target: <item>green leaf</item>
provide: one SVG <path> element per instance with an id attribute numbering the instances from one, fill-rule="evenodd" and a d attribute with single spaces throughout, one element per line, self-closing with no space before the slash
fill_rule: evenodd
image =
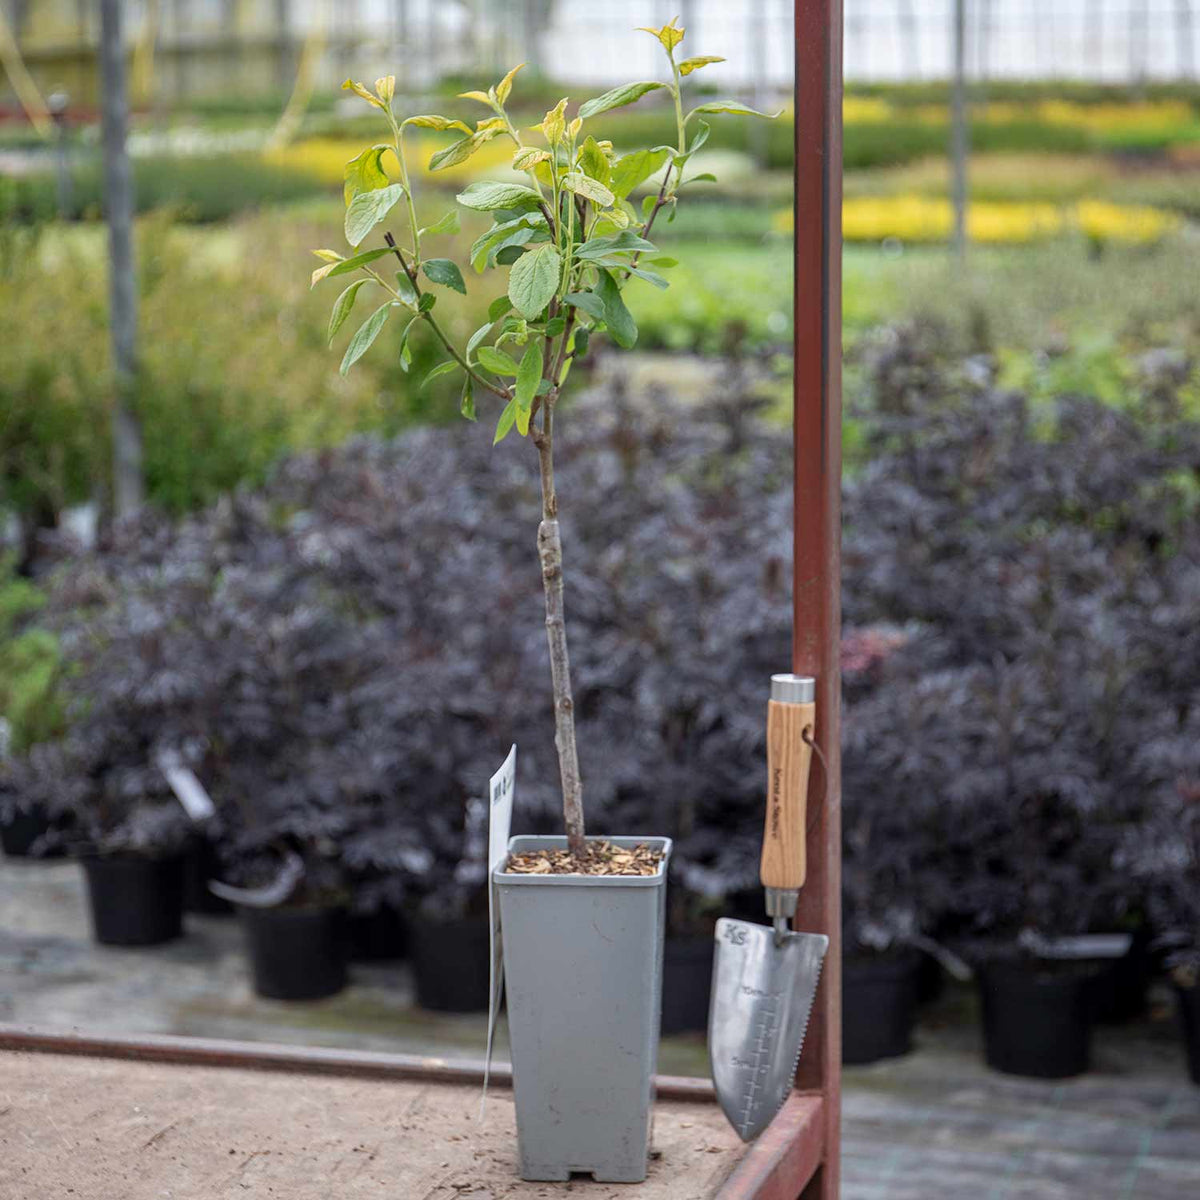
<path id="1" fill-rule="evenodd" d="M 575 249 L 575 257 L 584 261 L 601 259 L 609 254 L 623 252 L 654 252 L 657 248 L 653 243 L 627 230 L 614 235 L 595 237 Z"/>
<path id="2" fill-rule="evenodd" d="M 394 303 L 389 300 L 375 311 L 354 334 L 348 346 L 340 367 L 340 374 L 345 376 L 351 367 L 369 348 L 378 335 L 389 315 Z"/>
<path id="3" fill-rule="evenodd" d="M 466 375 L 460 400 L 460 414 L 466 419 L 473 422 L 477 420 L 474 398 L 474 381 L 471 375 Z"/>
<path id="4" fill-rule="evenodd" d="M 773 114 L 764 113 L 754 109 L 735 100 L 722 100 L 699 105 L 689 113 L 685 120 L 685 124 L 698 114 L 707 113 L 724 113 L 759 117 L 765 119 L 775 119 L 780 116 L 783 110 Z"/>
<path id="5" fill-rule="evenodd" d="M 696 183 L 717 183 L 717 177 L 711 173 L 705 172 L 686 178 L 680 185 L 681 188 Z"/>
<path id="6" fill-rule="evenodd" d="M 429 163 L 429 170 L 434 171 L 445 169 L 459 164 L 467 160 L 482 146 L 497 136 L 502 131 L 497 129 L 483 129 L 455 142 L 432 156 Z"/>
<path id="7" fill-rule="evenodd" d="M 538 192 L 523 184 L 481 181 L 470 185 L 456 196 L 458 203 L 464 207 L 478 211 L 490 211 L 508 208 L 515 208 L 519 210 L 537 207 L 539 202 Z"/>
<path id="8" fill-rule="evenodd" d="M 393 184 L 381 189 L 362 193 L 355 196 L 346 211 L 344 225 L 347 241 L 356 248 L 377 224 L 381 221 L 404 194 L 404 187 L 400 184 Z"/>
<path id="9" fill-rule="evenodd" d="M 694 71 L 707 65 L 727 61 L 722 56 L 695 56 L 679 61 L 678 66 L 681 76 L 687 76 Z"/>
<path id="10" fill-rule="evenodd" d="M 490 331 L 494 325 L 494 321 L 490 320 L 487 323 L 481 326 L 473 333 L 468 341 L 466 348 L 465 357 L 470 361 L 473 353 Z"/>
<path id="11" fill-rule="evenodd" d="M 545 335 L 550 338 L 554 338 L 560 335 L 565 329 L 566 321 L 564 317 L 559 315 L 546 322 L 544 329 Z"/>
<path id="12" fill-rule="evenodd" d="M 488 312 L 489 321 L 494 322 L 498 320 L 512 309 L 512 303 L 506 294 L 498 297 L 489 305 Z"/>
<path id="13" fill-rule="evenodd" d="M 458 210 L 453 208 L 447 212 L 435 223 L 419 230 L 419 236 L 445 234 L 454 234 L 460 232 L 461 225 Z"/>
<path id="14" fill-rule="evenodd" d="M 541 225 L 545 225 L 545 218 L 538 212 L 537 214 L 525 214 L 513 220 L 497 224 L 477 238 L 470 251 L 470 259 L 477 273 L 482 273 L 490 256 L 505 246 L 522 245 L 534 237 L 535 227 L 534 216 L 539 217 Z"/>
<path id="15" fill-rule="evenodd" d="M 472 129 L 462 121 L 434 114 L 420 114 L 406 119 L 401 124 L 405 126 L 410 125 L 442 131 L 457 130 L 469 135 L 473 133 Z"/>
<path id="16" fill-rule="evenodd" d="M 436 303 L 436 296 L 431 293 L 426 292 L 421 294 L 418 304 L 418 309 L 419 313 L 423 314 L 432 310 Z"/>
<path id="17" fill-rule="evenodd" d="M 485 346 L 479 349 L 478 361 L 484 368 L 501 377 L 515 377 L 518 373 L 518 365 L 509 355 L 493 347 Z"/>
<path id="18" fill-rule="evenodd" d="M 533 340 L 528 344 L 521 361 L 517 375 L 515 397 L 518 406 L 517 421 L 518 430 L 523 437 L 528 433 L 530 414 L 533 399 L 542 380 L 543 362 L 542 344 L 540 340 Z"/>
<path id="19" fill-rule="evenodd" d="M 407 374 L 412 362 L 412 354 L 409 344 L 410 335 L 419 320 L 419 316 L 413 316 L 407 323 L 401 335 L 399 351 L 399 362 L 402 370 Z"/>
<path id="20" fill-rule="evenodd" d="M 637 341 L 637 328 L 632 316 L 626 307 L 617 284 L 607 270 L 600 270 L 596 291 L 604 307 L 604 320 L 614 340 L 623 348 L 630 349 Z"/>
<path id="21" fill-rule="evenodd" d="M 573 342 L 573 354 L 575 358 L 582 358 L 586 356 L 590 340 L 590 329 L 586 327 L 578 327 L 575 332 Z"/>
<path id="22" fill-rule="evenodd" d="M 516 420 L 518 408 L 516 398 L 508 402 L 501 414 L 497 424 L 493 445 L 498 445 L 510 431 Z"/>
<path id="23" fill-rule="evenodd" d="M 515 308 L 528 320 L 536 319 L 556 293 L 559 281 L 561 262 L 557 251 L 552 244 L 545 243 L 523 256 L 513 265 L 509 279 L 508 294 Z"/>
<path id="24" fill-rule="evenodd" d="M 509 266 L 516 262 L 525 252 L 521 245 L 507 244 L 503 248 L 497 249 L 495 259 L 497 265 L 504 266 Z"/>
<path id="25" fill-rule="evenodd" d="M 455 290 L 466 296 L 467 290 L 460 269 L 452 260 L 440 258 L 426 260 L 422 265 L 422 269 L 427 278 L 432 282 Z"/>
<path id="26" fill-rule="evenodd" d="M 662 269 L 668 269 L 678 265 L 678 260 L 669 256 L 658 256 L 644 260 L 650 265 L 656 266 Z"/>
<path id="27" fill-rule="evenodd" d="M 339 296 L 334 304 L 331 315 L 328 332 L 328 340 L 331 345 L 336 334 L 353 309 L 358 291 L 368 280 L 360 279 L 351 283 Z"/>
<path id="28" fill-rule="evenodd" d="M 376 260 L 381 257 L 392 252 L 390 248 L 385 247 L 360 253 L 331 265 L 327 270 L 323 268 L 321 278 L 332 277 L 349 273 Z M 314 282 L 320 282 L 315 277 L 317 273 L 314 273 Z"/>
<path id="29" fill-rule="evenodd" d="M 649 271 L 642 268 L 630 265 L 625 268 L 633 275 L 650 283 L 657 288 L 661 289 L 665 289 L 669 287 L 668 281 L 661 276 L 654 272 Z"/>
<path id="30" fill-rule="evenodd" d="M 585 140 L 579 155 L 579 166 L 588 176 L 607 187 L 610 182 L 612 174 L 612 168 L 607 157 L 590 134 Z"/>
<path id="31" fill-rule="evenodd" d="M 615 165 L 609 186 L 616 196 L 622 198 L 627 196 L 648 178 L 664 166 L 671 151 L 666 147 L 660 147 L 650 150 L 641 150 L 622 156 Z"/>
<path id="32" fill-rule="evenodd" d="M 711 131 L 711 127 L 707 122 L 699 121 L 696 133 L 688 145 L 687 152 L 687 156 L 689 157 L 702 147 L 707 141 Z"/>
<path id="33" fill-rule="evenodd" d="M 644 81 L 621 85 L 583 104 L 580 108 L 578 114 L 581 118 L 587 118 L 636 101 L 649 92 L 666 87 L 663 83 L 655 81 Z"/>
<path id="34" fill-rule="evenodd" d="M 424 378 L 419 386 L 419 391 L 424 390 L 433 380 L 456 370 L 461 369 L 459 364 L 452 360 L 441 363 L 432 369 Z"/>
<path id="35" fill-rule="evenodd" d="M 390 180 L 381 164 L 382 155 L 392 149 L 390 145 L 380 144 L 366 149 L 346 164 L 344 170 L 344 200 L 347 208 L 356 196 L 363 193 L 388 187 Z"/>
<path id="36" fill-rule="evenodd" d="M 600 322 L 605 320 L 605 307 L 601 298 L 592 291 L 577 293 L 570 293 L 566 295 L 565 302 L 579 309 Z"/>
<path id="37" fill-rule="evenodd" d="M 574 193 L 581 196 L 601 208 L 610 207 L 615 201 L 615 196 L 607 187 L 580 171 L 572 171 L 563 176 L 561 180 L 562 186 Z"/>
<path id="38" fill-rule="evenodd" d="M 400 270 L 395 273 L 398 294 L 406 304 L 416 306 L 419 297 L 415 285 L 405 270 Z"/>

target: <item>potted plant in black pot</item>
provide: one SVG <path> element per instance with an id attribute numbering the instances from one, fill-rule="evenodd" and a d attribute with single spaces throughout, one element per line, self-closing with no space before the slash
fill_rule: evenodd
<path id="1" fill-rule="evenodd" d="M 434 372 L 462 378 L 462 414 L 474 420 L 479 401 L 497 400 L 496 444 L 514 429 L 536 448 L 543 508 L 537 531 L 566 838 L 518 836 L 511 841 L 507 866 L 496 874 L 502 917 L 521 1167 L 524 1178 L 554 1180 L 582 1170 L 607 1181 L 639 1181 L 646 1175 L 651 1091 L 658 1031 L 667 839 L 586 839 L 564 606 L 564 564 L 554 452 L 561 397 L 572 362 L 585 354 L 592 334 L 604 331 L 621 346 L 632 346 L 638 330 L 621 294 L 631 281 L 666 287 L 660 270 L 671 265 L 648 239 L 659 218 L 673 215 L 689 159 L 707 138 L 706 114 L 752 111 L 735 102 L 704 102 L 685 115 L 682 79 L 715 58 L 676 58 L 684 32 L 672 23 L 651 32 L 667 54 L 671 80 L 631 83 L 589 101 L 571 117 L 565 99 L 548 111 L 528 145 L 506 109 L 517 68 L 489 90 L 464 94 L 487 111 L 475 127 L 436 114 L 398 118 L 393 109 L 395 79 L 385 76 L 371 89 L 348 80 L 346 84 L 383 116 L 390 140 L 367 148 L 346 167 L 346 232 L 352 255 L 322 249 L 313 282 L 337 275 L 354 276 L 333 306 L 331 340 L 365 289 L 378 306 L 351 338 L 341 366 L 346 370 L 369 348 L 391 316 L 403 321 L 401 364 L 411 362 L 410 339 L 433 337 L 450 356 Z M 471 251 L 472 266 L 509 268 L 506 291 L 491 304 L 487 320 L 460 351 L 434 312 L 445 290 L 467 292 L 465 274 L 455 262 L 428 254 L 429 240 L 457 226 L 456 215 L 423 224 L 418 220 L 403 135 L 413 127 L 460 135 L 430 160 L 433 171 L 463 162 L 488 141 L 507 140 L 520 181 L 479 181 L 457 196 L 472 223 L 490 214 Z M 584 121 L 655 91 L 670 97 L 676 118 L 677 144 L 623 154 L 584 132 Z M 385 225 L 397 205 L 406 213 L 400 240 Z M 628 197 L 654 178 L 640 211 Z"/>
<path id="2" fill-rule="evenodd" d="M 969 968 L 932 938 L 951 902 L 943 852 L 940 785 L 944 786 L 948 732 L 931 728 L 944 717 L 940 697 L 912 678 L 913 662 L 901 655 L 894 665 L 889 661 L 909 640 L 897 631 L 852 631 L 844 641 L 842 659 L 858 702 L 848 710 L 843 733 L 843 1063 L 864 1064 L 909 1052 L 927 962 L 940 974 L 944 967 L 961 979 L 969 976 Z"/>
<path id="3" fill-rule="evenodd" d="M 86 763 L 88 745 L 71 735 L 63 741 L 34 747 L 22 764 L 21 784 L 24 794 L 53 814 L 70 814 L 69 832 L 57 835 L 80 861 L 86 877 L 94 937 L 100 944 L 123 946 L 153 945 L 182 936 L 183 928 L 184 858 L 192 832 L 191 822 L 155 766 Z"/>

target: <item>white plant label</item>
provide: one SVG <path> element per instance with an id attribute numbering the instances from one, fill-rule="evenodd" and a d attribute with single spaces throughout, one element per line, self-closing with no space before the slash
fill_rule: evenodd
<path id="1" fill-rule="evenodd" d="M 190 818 L 196 822 L 202 822 L 215 815 L 215 807 L 209 795 L 194 773 L 172 756 L 162 755 L 158 764 L 176 797 Z"/>
<path id="2" fill-rule="evenodd" d="M 498 1012 L 503 984 L 503 951 L 497 890 L 492 877 L 495 870 L 505 859 L 509 839 L 514 798 L 517 747 L 514 743 L 502 766 L 491 778 L 489 788 L 488 887 L 490 936 L 489 1006 L 484 1078 L 479 1117 L 483 1121 Z"/>

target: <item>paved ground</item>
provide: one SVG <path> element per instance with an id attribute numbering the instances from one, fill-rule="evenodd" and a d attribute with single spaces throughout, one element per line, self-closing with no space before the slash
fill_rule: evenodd
<path id="1" fill-rule="evenodd" d="M 1133 1029 L 1098 1031 L 1091 1075 L 1058 1085 L 999 1076 L 982 1067 L 971 996 L 954 992 L 924 1017 L 914 1055 L 845 1073 L 844 1200 L 1175 1200 L 1200 1193 L 1200 1090 L 1187 1083 L 1169 1011 Z M 411 1007 L 411 984 L 404 966 L 356 967 L 354 986 L 341 996 L 314 1004 L 294 1005 L 258 1000 L 247 984 L 236 923 L 223 918 L 190 918 L 186 939 L 155 951 L 99 949 L 90 943 L 79 868 L 68 862 L 38 864 L 0 859 L 0 1022 L 99 1033 L 160 1033 L 479 1057 L 484 1035 L 481 1018 L 426 1015 Z M 681 1074 L 706 1073 L 703 1039 L 676 1039 L 663 1042 L 661 1070 Z"/>

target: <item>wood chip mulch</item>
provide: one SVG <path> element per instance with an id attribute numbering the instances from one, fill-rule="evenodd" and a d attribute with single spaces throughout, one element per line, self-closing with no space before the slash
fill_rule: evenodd
<path id="1" fill-rule="evenodd" d="M 643 844 L 632 848 L 618 847 L 607 841 L 588 842 L 585 855 L 577 857 L 565 849 L 533 851 L 510 855 L 506 869 L 510 873 L 557 875 L 647 876 L 656 874 L 660 868 L 662 853 Z"/>

